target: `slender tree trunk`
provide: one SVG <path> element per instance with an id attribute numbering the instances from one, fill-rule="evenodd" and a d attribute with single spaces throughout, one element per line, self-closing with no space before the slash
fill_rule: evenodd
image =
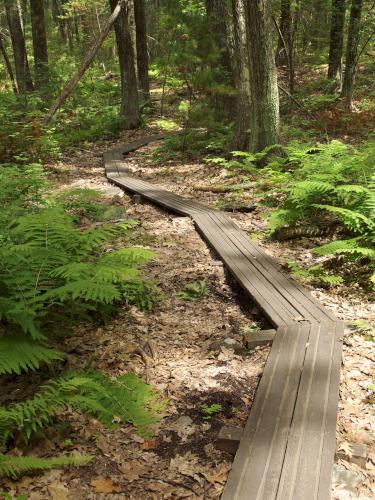
<path id="1" fill-rule="evenodd" d="M 226 0 L 205 0 L 206 11 L 212 23 L 212 31 L 216 36 L 220 53 L 220 62 L 222 66 L 226 71 L 230 79 L 233 74 L 232 60 L 229 41 L 229 19 L 230 19 L 228 6 Z"/>
<path id="2" fill-rule="evenodd" d="M 144 101 L 150 101 L 149 66 L 149 58 L 147 36 L 146 16 L 145 7 L 145 0 L 134 0 L 134 8 L 136 31 L 136 44 L 138 77 Z"/>
<path id="3" fill-rule="evenodd" d="M 14 74 L 12 66 L 9 58 L 2 38 L 1 33 L 0 34 L 0 51 L 3 56 L 6 68 L 7 68 L 8 73 L 10 81 L 11 81 L 13 90 L 16 95 L 18 92 L 17 83 Z"/>
<path id="4" fill-rule="evenodd" d="M 276 66 L 288 66 L 288 60 L 289 48 L 291 41 L 291 0 L 281 0 L 281 8 L 279 28 L 278 45 L 276 57 Z"/>
<path id="5" fill-rule="evenodd" d="M 35 74 L 35 85 L 37 89 L 43 89 L 48 83 L 48 53 L 44 6 L 44 0 L 30 0 L 30 7 L 32 28 Z"/>
<path id="6" fill-rule="evenodd" d="M 234 30 L 235 56 L 235 77 L 237 96 L 236 105 L 235 128 L 235 132 L 233 140 L 230 146 L 231 150 L 248 150 L 250 137 L 249 131 L 251 114 L 251 99 L 248 48 L 245 14 L 244 0 L 232 0 L 233 24 Z"/>
<path id="7" fill-rule="evenodd" d="M 346 4 L 346 0 L 332 0 L 332 15 L 331 20 L 330 43 L 329 53 L 328 74 L 328 78 L 336 81 L 341 89 L 342 75 L 342 58 L 343 52 L 344 30 Z"/>
<path id="8" fill-rule="evenodd" d="M 26 51 L 25 41 L 19 12 L 17 3 L 12 0 L 5 0 L 6 13 L 9 26 L 10 33 L 14 57 L 15 66 L 17 83 L 18 88 L 21 93 L 26 92 L 33 91 L 33 84 L 31 76 Z"/>
<path id="9" fill-rule="evenodd" d="M 130 29 L 129 20 L 129 4 L 126 3 L 115 23 L 115 30 L 121 76 L 121 87 L 122 91 L 121 104 L 121 118 L 124 129 L 131 129 L 139 127 L 141 120 L 140 114 L 138 93 L 134 51 Z M 114 9 L 117 0 L 110 0 L 111 9 Z"/>
<path id="10" fill-rule="evenodd" d="M 273 27 L 269 9 L 270 7 L 267 0 L 244 0 L 245 4 L 247 32 L 249 51 L 249 63 L 251 98 L 252 105 L 251 110 L 250 135 L 250 151 L 255 152 L 259 151 L 278 142 L 279 120 L 279 99 L 277 83 L 277 76 L 274 58 L 273 35 Z"/>
<path id="11" fill-rule="evenodd" d="M 126 0 L 114 1 L 115 5 L 113 11 L 103 27 L 102 31 L 89 51 L 77 72 L 69 82 L 64 87 L 62 92 L 56 99 L 49 110 L 44 119 L 43 122 L 46 126 L 48 124 L 56 112 L 69 96 L 76 86 L 90 65 L 104 41 L 117 18 L 118 18 L 124 7 Z"/>
<path id="12" fill-rule="evenodd" d="M 63 8 L 59 1 L 60 0 L 52 0 L 52 14 L 55 24 L 58 26 L 61 38 L 64 43 L 68 43 L 68 39 L 66 22 L 65 21 L 62 17 L 64 12 L 63 13 Z"/>
<path id="13" fill-rule="evenodd" d="M 358 48 L 360 36 L 360 23 L 362 10 L 363 0 L 352 0 L 351 7 L 348 34 L 344 78 L 343 82 L 342 95 L 345 99 L 345 107 L 349 112 L 352 108 L 352 98 L 357 62 Z"/>

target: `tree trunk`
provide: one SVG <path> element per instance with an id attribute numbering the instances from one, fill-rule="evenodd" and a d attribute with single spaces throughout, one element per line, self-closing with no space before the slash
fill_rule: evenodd
<path id="1" fill-rule="evenodd" d="M 140 114 L 135 63 L 134 50 L 130 31 L 129 18 L 129 6 L 128 2 L 122 10 L 115 23 L 115 30 L 121 77 L 121 118 L 122 124 L 125 129 L 133 129 L 139 127 L 141 121 Z M 111 10 L 116 6 L 116 0 L 110 0 Z"/>
<path id="2" fill-rule="evenodd" d="M 3 56 L 5 64 L 6 67 L 8 72 L 9 78 L 11 82 L 14 93 L 16 94 L 18 93 L 17 82 L 16 82 L 12 66 L 9 58 L 2 38 L 1 33 L 0 34 L 0 51 Z"/>
<path id="3" fill-rule="evenodd" d="M 48 124 L 55 113 L 64 102 L 74 89 L 90 65 L 98 51 L 102 45 L 110 30 L 114 23 L 121 13 L 123 11 L 126 0 L 121 0 L 113 2 L 115 5 L 112 13 L 105 24 L 102 31 L 86 56 L 77 72 L 69 82 L 65 86 L 63 90 L 52 105 L 45 117 L 43 121 L 44 125 Z"/>
<path id="4" fill-rule="evenodd" d="M 249 68 L 248 45 L 247 38 L 244 2 L 244 0 L 232 0 L 233 23 L 234 29 L 235 57 L 235 79 L 237 95 L 236 105 L 235 128 L 235 132 L 233 140 L 230 146 L 231 150 L 248 150 L 250 137 L 249 130 L 250 125 L 251 109 L 250 79 Z"/>
<path id="5" fill-rule="evenodd" d="M 143 98 L 146 102 L 150 101 L 149 69 L 149 59 L 147 37 L 146 15 L 145 8 L 145 0 L 134 0 L 134 8 L 136 31 L 136 43 L 137 61 L 138 77 Z"/>
<path id="6" fill-rule="evenodd" d="M 278 142 L 279 120 L 279 100 L 276 69 L 274 60 L 273 31 L 272 21 L 267 0 L 244 0 L 245 4 L 247 30 L 249 54 L 249 63 L 251 98 L 250 146 L 250 151 L 257 152 Z"/>
<path id="7" fill-rule="evenodd" d="M 63 7 L 60 5 L 59 0 L 52 0 L 52 13 L 53 19 L 55 23 L 58 27 L 59 28 L 60 36 L 64 43 L 68 43 L 67 27 L 66 23 L 64 19 L 62 19 L 63 13 Z"/>
<path id="8" fill-rule="evenodd" d="M 228 41 L 229 41 L 229 11 L 226 0 L 205 0 L 206 11 L 208 16 L 211 20 L 212 25 L 210 30 L 216 35 L 218 47 L 220 51 L 220 62 L 222 66 L 226 71 L 230 79 L 233 75 L 232 60 L 230 48 Z"/>
<path id="9" fill-rule="evenodd" d="M 341 89 L 342 75 L 342 57 L 343 51 L 344 29 L 346 5 L 346 0 L 332 0 L 332 15 L 331 20 L 330 43 L 329 53 L 328 74 L 328 79 L 335 80 Z"/>
<path id="10" fill-rule="evenodd" d="M 35 85 L 37 89 L 44 89 L 48 83 L 48 56 L 47 39 L 44 8 L 44 0 L 30 0 L 30 6 L 32 30 L 35 71 Z"/>
<path id="11" fill-rule="evenodd" d="M 31 77 L 27 56 L 24 35 L 21 20 L 17 3 L 13 0 L 5 0 L 6 13 L 9 26 L 10 33 L 14 57 L 15 66 L 17 83 L 18 88 L 21 93 L 33 91 L 33 83 Z"/>
<path id="12" fill-rule="evenodd" d="M 276 57 L 276 66 L 288 66 L 288 60 L 289 48 L 291 41 L 291 0 L 281 0 L 281 8 L 279 29 L 278 44 L 277 52 Z"/>
<path id="13" fill-rule="evenodd" d="M 351 111 L 352 107 L 352 99 L 355 75 L 357 64 L 357 58 L 360 35 L 360 24 L 363 0 L 352 0 L 351 6 L 346 53 L 345 70 L 343 84 L 342 95 L 345 99 L 345 107 L 347 111 Z"/>

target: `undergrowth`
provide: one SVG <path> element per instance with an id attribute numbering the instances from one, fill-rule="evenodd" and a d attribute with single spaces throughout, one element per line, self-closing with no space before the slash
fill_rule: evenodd
<path id="1" fill-rule="evenodd" d="M 357 149 L 337 141 L 309 146 L 294 143 L 286 147 L 273 146 L 257 154 L 235 152 L 231 160 L 216 158 L 210 160 L 230 170 L 238 170 L 249 179 L 255 181 L 255 192 L 260 203 L 268 208 L 267 212 L 269 235 L 274 237 L 281 228 L 295 228 L 298 236 L 298 228 L 309 226 L 324 228 L 335 225 L 340 226 L 339 238 L 316 248 L 315 253 L 320 256 L 342 256 L 348 261 L 369 266 L 370 271 L 370 279 L 375 286 L 375 221 L 375 177 L 373 173 L 373 159 L 375 155 L 375 141 L 371 140 Z M 320 274 L 320 266 L 312 272 Z M 339 282 L 335 279 L 331 279 L 333 285 Z"/>
<path id="2" fill-rule="evenodd" d="M 120 224 L 112 225 L 103 223 L 93 227 L 84 228 L 76 226 L 77 218 L 84 216 L 93 219 L 105 216 L 108 206 L 100 202 L 99 193 L 87 190 L 66 192 L 56 197 L 47 196 L 48 183 L 40 164 L 24 167 L 3 165 L 0 175 L 0 376 L 23 375 L 28 372 L 42 369 L 44 364 L 59 363 L 66 355 L 51 346 L 51 341 L 77 321 L 81 323 L 107 317 L 116 304 L 131 304 L 149 310 L 160 295 L 154 285 L 143 278 L 140 268 L 154 257 L 154 252 L 148 249 L 132 247 L 111 251 L 111 242 L 119 237 L 125 240 L 136 221 L 122 219 Z M 97 371 L 70 373 L 48 381 L 33 398 L 5 407 L 0 405 L 0 449 L 4 450 L 21 434 L 27 442 L 33 433 L 45 427 L 65 408 L 73 408 L 93 415 L 110 427 L 116 423 L 132 423 L 141 434 L 146 434 L 161 407 L 157 395 L 144 382 L 131 374 L 112 380 Z M 0 474 L 15 476 L 27 470 L 53 467 L 60 465 L 86 463 L 89 458 L 59 457 L 49 460 L 32 457 L 14 457 L 4 453 L 0 458 Z M 95 199 L 100 207 L 90 205 Z M 58 372 L 62 372 L 62 366 L 57 365 Z"/>

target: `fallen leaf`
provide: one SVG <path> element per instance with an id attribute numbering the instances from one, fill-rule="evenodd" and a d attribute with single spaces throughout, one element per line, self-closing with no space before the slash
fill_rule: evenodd
<path id="1" fill-rule="evenodd" d="M 92 480 L 90 485 L 94 487 L 96 493 L 105 493 L 103 494 L 118 493 L 122 491 L 122 490 L 121 486 L 114 484 L 111 478 L 105 478 L 107 479 L 102 479 Z"/>
<path id="2" fill-rule="evenodd" d="M 48 490 L 50 497 L 51 500 L 69 500 L 69 491 L 67 487 L 62 483 L 57 481 L 49 484 L 48 485 Z"/>
<path id="3" fill-rule="evenodd" d="M 142 444 L 142 449 L 146 451 L 153 450 L 156 448 L 157 444 L 157 439 L 155 438 L 147 440 L 145 440 Z"/>
<path id="4" fill-rule="evenodd" d="M 133 460 L 129 462 L 125 462 L 124 464 L 119 464 L 119 468 L 128 482 L 132 482 L 137 479 L 148 470 L 147 466 L 141 463 L 136 460 Z"/>
<path id="5" fill-rule="evenodd" d="M 228 464 L 223 464 L 215 471 L 214 471 L 204 474 L 208 482 L 212 484 L 218 483 L 222 485 L 226 483 L 228 473 L 232 465 Z"/>

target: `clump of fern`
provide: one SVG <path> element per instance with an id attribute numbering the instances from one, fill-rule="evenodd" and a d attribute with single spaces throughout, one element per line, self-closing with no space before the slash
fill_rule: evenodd
<path id="1" fill-rule="evenodd" d="M 0 454 L 0 476 L 6 476 L 15 479 L 24 473 L 55 468 L 60 468 L 70 466 L 80 466 L 88 464 L 93 458 L 89 456 L 71 455 L 63 455 L 51 458 L 41 458 L 33 456 L 15 456 L 7 454 Z M 10 500 L 14 497 L 9 496 Z"/>
<path id="2" fill-rule="evenodd" d="M 151 425 L 157 422 L 159 412 L 164 407 L 164 402 L 156 392 L 134 374 L 127 374 L 116 379 L 112 379 L 96 371 L 80 373 L 71 373 L 46 383 L 38 393 L 31 399 L 4 407 L 0 407 L 0 445 L 4 445 L 11 439 L 20 434 L 26 442 L 30 439 L 31 435 L 47 425 L 64 409 L 71 407 L 95 416 L 109 427 L 114 427 L 120 423 L 132 423 L 142 435 L 147 435 Z"/>

